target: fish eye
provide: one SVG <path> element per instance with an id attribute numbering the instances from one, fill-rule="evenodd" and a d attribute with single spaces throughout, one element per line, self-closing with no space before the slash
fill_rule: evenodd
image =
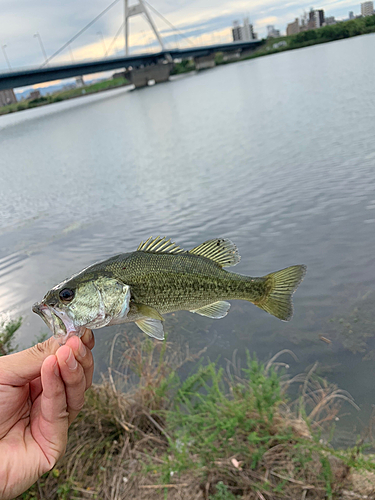
<path id="1" fill-rule="evenodd" d="M 59 292 L 59 296 L 62 301 L 65 302 L 69 302 L 74 299 L 75 294 L 73 290 L 66 288 Z"/>

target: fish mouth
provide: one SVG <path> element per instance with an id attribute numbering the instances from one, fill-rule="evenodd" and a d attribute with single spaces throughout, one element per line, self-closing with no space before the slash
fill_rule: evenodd
<path id="1" fill-rule="evenodd" d="M 34 313 L 38 314 L 52 332 L 55 338 L 61 343 L 65 343 L 68 338 L 74 335 L 81 336 L 81 328 L 76 328 L 72 320 L 65 312 L 59 311 L 46 304 L 42 302 L 40 303 L 36 303 L 31 307 Z"/>

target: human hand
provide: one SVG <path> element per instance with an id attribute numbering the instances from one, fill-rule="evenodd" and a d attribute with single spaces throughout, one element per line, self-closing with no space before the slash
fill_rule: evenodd
<path id="1" fill-rule="evenodd" d="M 66 450 L 68 427 L 80 411 L 84 403 L 84 392 L 91 385 L 94 365 L 91 350 L 94 346 L 94 338 L 91 330 L 87 329 L 81 339 L 75 336 L 68 339 L 67 343 L 60 347 L 57 341 L 52 337 L 46 341 L 26 350 L 0 358 L 0 500 L 12 499 L 26 490 L 43 474 L 52 468 Z"/>

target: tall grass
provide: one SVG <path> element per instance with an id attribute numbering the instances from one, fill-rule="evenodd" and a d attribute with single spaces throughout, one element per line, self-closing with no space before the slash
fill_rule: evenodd
<path id="1" fill-rule="evenodd" d="M 16 331 L 20 328 L 22 322 L 22 318 L 18 318 L 17 320 L 4 321 L 0 323 L 0 357 L 11 353 L 17 350 L 18 345 L 14 344 L 14 340 Z"/>
<path id="2" fill-rule="evenodd" d="M 120 499 L 184 499 L 229 500 L 240 498 L 251 500 L 345 498 L 344 494 L 351 488 L 351 472 L 358 469 L 365 474 L 375 469 L 373 461 L 362 454 L 362 445 L 346 451 L 334 450 L 328 443 L 329 430 L 339 411 L 340 403 L 354 405 L 351 396 L 318 377 L 314 367 L 306 373 L 293 378 L 287 376 L 286 365 L 278 360 L 289 351 L 283 351 L 266 363 L 262 363 L 253 355 L 248 354 L 246 366 L 242 367 L 236 354 L 222 366 L 203 359 L 204 352 L 191 354 L 188 348 L 178 349 L 167 341 L 163 343 L 130 339 L 121 334 L 114 339 L 110 355 L 110 368 L 100 384 L 94 386 L 88 393 L 85 407 L 71 427 L 67 453 L 54 469 L 21 497 L 25 499 L 40 498 L 72 499 L 77 498 Z M 191 375 L 182 381 L 177 374 L 183 365 L 191 368 Z M 290 391 L 293 386 L 299 390 Z"/>

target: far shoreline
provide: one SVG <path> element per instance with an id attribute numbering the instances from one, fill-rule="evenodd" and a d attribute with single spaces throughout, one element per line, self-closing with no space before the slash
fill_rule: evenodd
<path id="1" fill-rule="evenodd" d="M 238 62 L 297 49 L 309 47 L 320 44 L 342 40 L 375 32 L 375 13 L 374 15 L 341 22 L 334 25 L 325 26 L 318 29 L 303 31 L 294 35 L 268 39 L 264 39 L 262 45 L 251 54 L 246 56 L 225 60 L 223 53 L 216 53 L 215 58 L 216 66 Z M 53 103 L 93 94 L 116 88 L 133 85 L 125 77 L 117 77 L 91 84 L 83 87 L 60 91 L 48 96 L 41 96 L 35 99 L 20 101 L 0 108 L 0 116 Z M 194 61 L 188 60 L 184 60 L 175 64 L 170 76 L 177 76 L 186 73 L 196 71 Z"/>

